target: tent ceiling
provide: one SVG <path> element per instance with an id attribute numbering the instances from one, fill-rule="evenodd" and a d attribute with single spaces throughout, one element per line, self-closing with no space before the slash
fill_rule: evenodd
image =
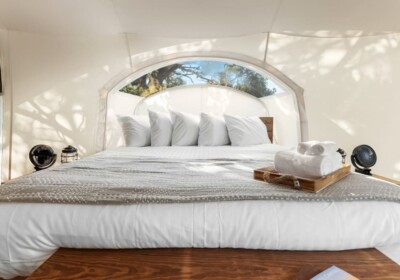
<path id="1" fill-rule="evenodd" d="M 101 34 L 132 33 L 155 36 L 168 37 L 193 38 L 231 37 L 265 32 L 288 33 L 300 35 L 323 36 L 353 36 L 400 32 L 400 18 L 397 14 L 400 9 L 400 1 L 395 0 L 240 0 L 85 0 L 0 0 L 0 28 L 28 32 L 56 34 L 60 33 L 75 34 Z"/>

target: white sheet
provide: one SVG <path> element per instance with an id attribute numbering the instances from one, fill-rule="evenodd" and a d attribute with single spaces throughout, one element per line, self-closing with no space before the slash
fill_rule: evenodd
<path id="1" fill-rule="evenodd" d="M 226 202 L 169 204 L 125 205 L 109 205 L 105 206 L 89 205 L 25 204 L 6 203 L 0 204 L 0 276 L 6 278 L 30 273 L 59 247 L 88 248 L 144 248 L 167 247 L 223 247 L 298 250 L 338 250 L 387 246 L 400 243 L 400 204 L 391 202 L 304 202 L 282 201 L 232 201 Z M 151 147 L 118 149 L 118 152 L 128 156 L 127 152 L 139 155 L 150 154 L 184 158 L 233 157 L 264 157 L 272 160 L 274 152 L 283 148 L 273 145 L 241 148 L 237 147 Z"/>

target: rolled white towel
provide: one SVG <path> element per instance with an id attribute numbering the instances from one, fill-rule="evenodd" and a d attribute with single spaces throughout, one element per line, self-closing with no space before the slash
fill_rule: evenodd
<path id="1" fill-rule="evenodd" d="M 319 141 L 305 141 L 307 142 L 303 142 L 299 143 L 297 149 L 298 153 L 303 154 L 304 154 L 314 145 L 320 143 Z"/>
<path id="2" fill-rule="evenodd" d="M 290 150 L 288 151 L 281 151 L 276 153 L 274 161 L 275 165 L 275 168 L 279 173 L 297 176 L 297 177 L 310 178 L 316 178 L 324 176 L 333 172 L 341 168 L 342 166 L 342 159 L 340 154 L 336 153 L 328 155 L 318 156 L 313 156 L 300 154 L 295 150 Z"/>
<path id="3" fill-rule="evenodd" d="M 308 150 L 305 154 L 308 155 L 318 156 L 321 155 L 329 155 L 337 153 L 338 147 L 336 143 L 331 141 L 323 141 L 325 142 L 321 142 L 313 144 Z"/>

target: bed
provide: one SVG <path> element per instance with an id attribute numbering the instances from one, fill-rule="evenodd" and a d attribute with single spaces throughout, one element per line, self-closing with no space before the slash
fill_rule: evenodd
<path id="1" fill-rule="evenodd" d="M 249 147 L 123 147 L 104 151 L 84 159 L 17 179 L 3 186 L 0 191 L 0 277 L 9 278 L 19 275 L 28 275 L 60 247 L 75 248 L 114 248 L 217 247 L 290 250 L 339 250 L 385 246 L 398 246 L 400 242 L 400 187 L 364 175 L 350 174 L 341 185 L 329 188 L 317 195 L 301 192 L 277 185 L 269 185 L 252 179 L 254 168 L 271 165 L 275 153 L 286 148 L 278 145 L 267 144 Z"/>

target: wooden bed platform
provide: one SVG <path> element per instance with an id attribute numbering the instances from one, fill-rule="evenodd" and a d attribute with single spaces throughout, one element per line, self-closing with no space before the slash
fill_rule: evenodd
<path id="1" fill-rule="evenodd" d="M 93 280 L 102 279 L 268 279 L 291 280 L 309 279 L 334 264 L 361 279 L 400 279 L 400 267 L 381 253 L 375 249 L 370 249 L 328 252 L 248 250 L 242 249 L 127 249 L 121 250 L 67 249 L 60 249 L 26 280 L 67 279 L 89 279 Z"/>

